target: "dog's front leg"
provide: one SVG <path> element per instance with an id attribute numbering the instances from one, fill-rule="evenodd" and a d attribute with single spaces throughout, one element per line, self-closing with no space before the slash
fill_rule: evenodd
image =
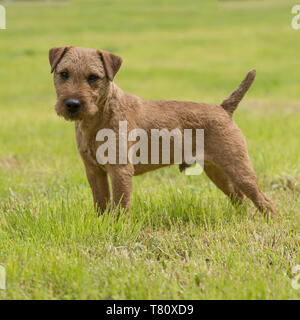
<path id="1" fill-rule="evenodd" d="M 92 190 L 95 209 L 98 211 L 96 212 L 103 213 L 106 209 L 107 205 L 109 204 L 110 198 L 109 185 L 107 173 L 97 166 L 92 164 L 87 161 L 83 161 L 85 166 L 87 178 L 89 183 Z"/>
<path id="2" fill-rule="evenodd" d="M 133 165 L 110 165 L 106 167 L 111 180 L 113 195 L 113 205 L 115 209 L 119 205 L 127 211 L 129 209 L 131 197 L 132 189 Z"/>

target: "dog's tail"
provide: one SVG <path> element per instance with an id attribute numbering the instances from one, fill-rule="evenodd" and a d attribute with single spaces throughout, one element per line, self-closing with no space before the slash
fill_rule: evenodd
<path id="1" fill-rule="evenodd" d="M 227 98 L 221 103 L 221 105 L 228 113 L 233 114 L 233 113 L 244 96 L 251 86 L 255 78 L 256 74 L 256 70 L 252 69 L 254 70 L 249 71 L 248 73 L 237 89 Z"/>

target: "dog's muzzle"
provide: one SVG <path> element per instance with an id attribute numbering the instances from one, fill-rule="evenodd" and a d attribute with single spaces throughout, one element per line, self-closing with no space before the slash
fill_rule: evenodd
<path id="1" fill-rule="evenodd" d="M 74 114 L 80 109 L 81 105 L 80 101 L 77 99 L 70 99 L 66 100 L 65 104 L 66 110 L 67 108 L 68 113 L 73 114 Z"/>

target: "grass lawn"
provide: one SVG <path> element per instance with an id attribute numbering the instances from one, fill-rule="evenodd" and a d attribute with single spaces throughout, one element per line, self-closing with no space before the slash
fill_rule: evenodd
<path id="1" fill-rule="evenodd" d="M 6 290 L 0 290 L 0 299 L 300 299 L 300 290 L 292 289 L 292 267 L 300 264 L 300 76 L 300 32 L 291 28 L 293 1 L 279 0 L 222 2 L 191 0 L 103 0 L 99 1 L 33 2 L 5 2 L 8 30 L 0 30 L 0 263 L 6 270 Z M 54 111 L 55 95 L 48 60 L 48 48 L 68 44 L 109 50 L 123 57 L 124 63 L 115 81 L 124 90 L 149 99 L 175 99 L 219 103 L 234 89 L 251 68 L 257 68 L 257 80 L 235 114 L 235 120 L 246 136 L 252 162 L 263 190 L 273 199 L 277 210 L 277 219 L 269 221 L 262 217 L 248 200 L 239 208 L 233 208 L 227 199 L 205 176 L 188 176 L 180 174 L 177 166 L 160 170 L 135 178 L 131 218 L 122 216 L 118 221 L 113 214 L 97 217 L 93 209 L 92 198 L 81 160 L 76 149 L 73 124 L 58 118 Z"/>

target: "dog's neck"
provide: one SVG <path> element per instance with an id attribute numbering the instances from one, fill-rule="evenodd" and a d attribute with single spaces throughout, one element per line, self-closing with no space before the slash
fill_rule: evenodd
<path id="1" fill-rule="evenodd" d="M 113 103 L 115 108 L 122 95 L 123 91 L 113 82 L 109 82 L 109 83 L 103 95 L 99 99 L 97 103 L 98 109 L 97 113 L 91 117 L 80 120 L 75 122 L 75 126 L 78 131 L 78 129 L 87 137 L 94 138 L 100 128 L 102 128 L 103 123 L 107 123 L 107 118 L 109 115 L 111 110 L 109 106 Z"/>
<path id="2" fill-rule="evenodd" d="M 103 110 L 103 109 L 107 103 L 111 98 L 112 95 L 114 91 L 116 86 L 114 83 L 115 82 L 110 81 L 104 91 L 99 97 L 96 103 L 100 111 Z"/>

